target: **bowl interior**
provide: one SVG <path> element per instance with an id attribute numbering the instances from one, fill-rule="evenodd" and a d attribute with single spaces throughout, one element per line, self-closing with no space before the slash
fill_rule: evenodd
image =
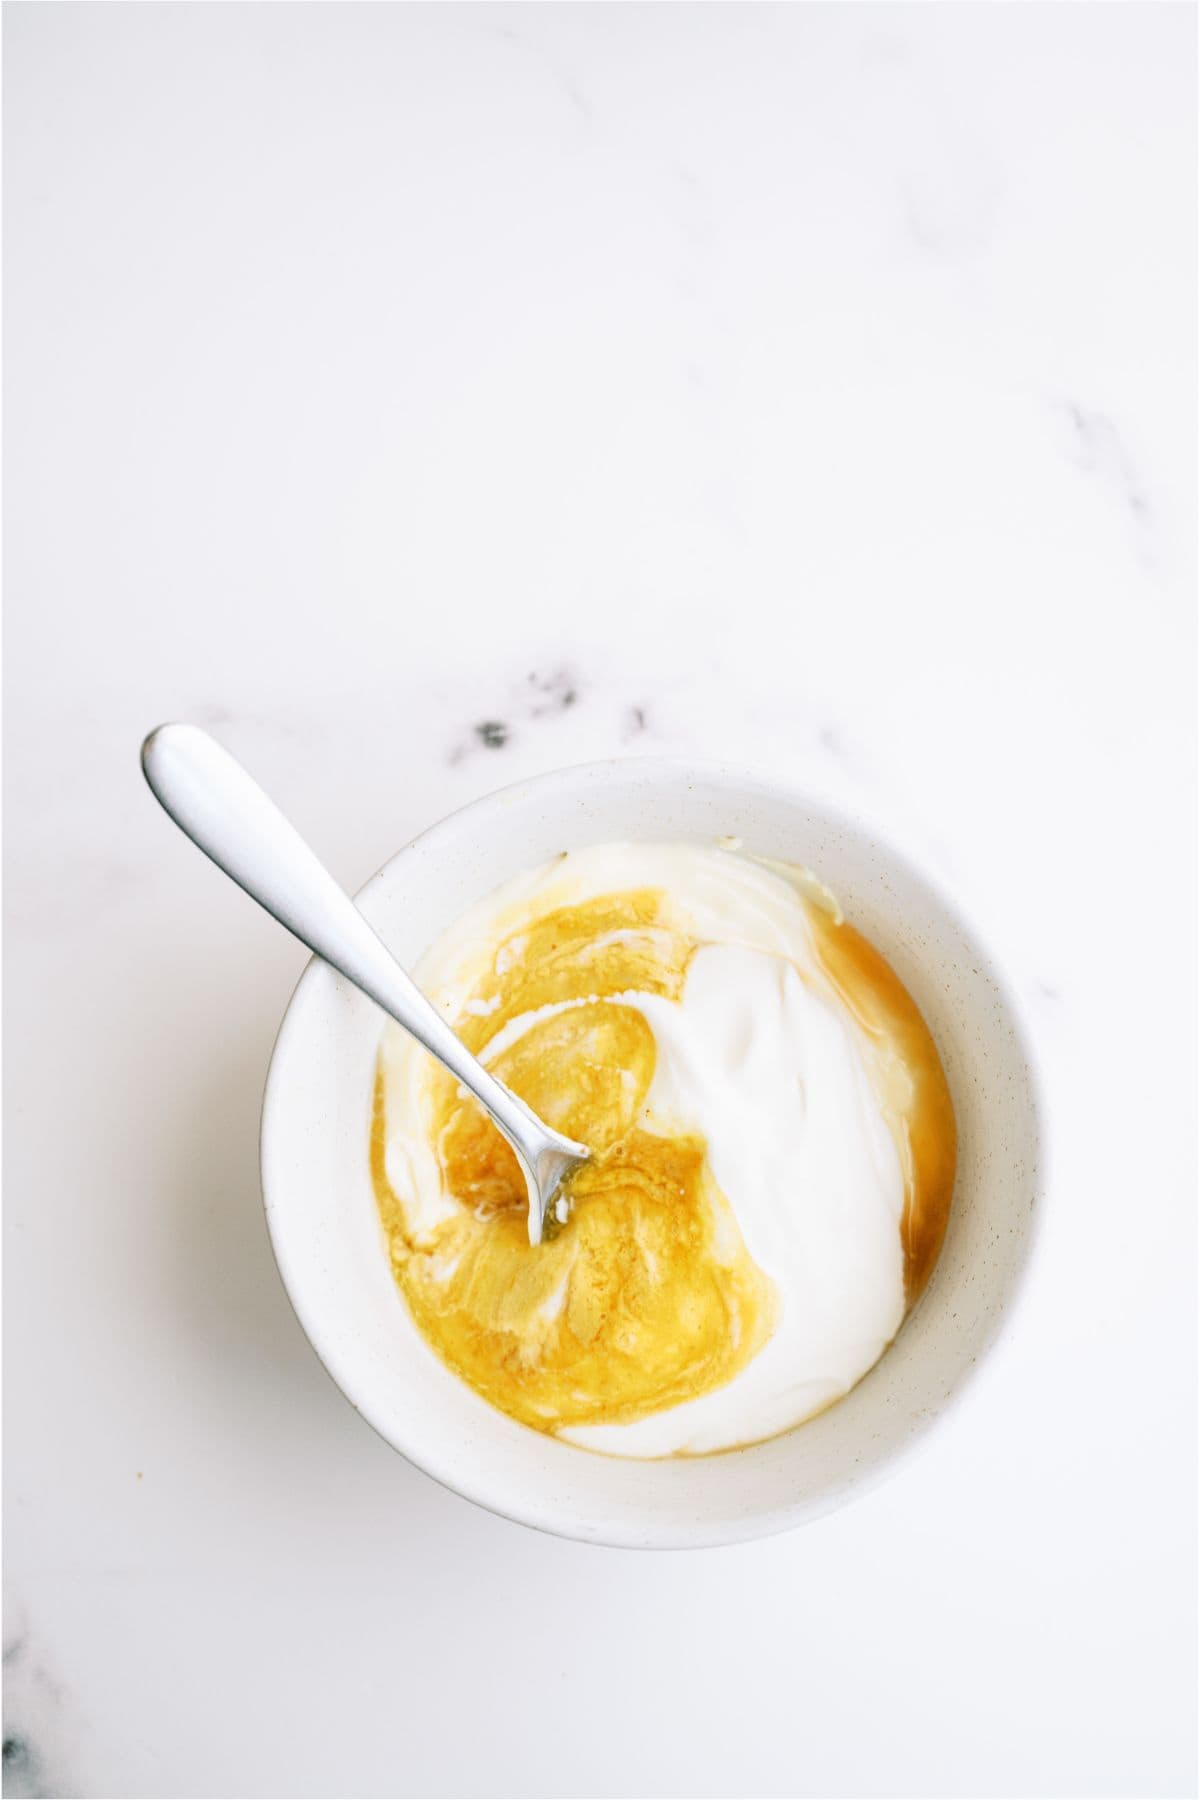
<path id="1" fill-rule="evenodd" d="M 327 1368 L 359 1411 L 395 1447 L 454 1490 L 514 1519 L 566 1535 L 613 1544 L 667 1547 L 728 1541 L 774 1531 L 827 1510 L 892 1464 L 945 1406 L 996 1335 L 1028 1252 L 1037 1182 L 1037 1112 L 1031 1068 L 1014 1011 L 984 953 L 952 908 L 902 856 L 863 826 L 744 770 L 654 760 L 607 763 L 556 772 L 486 797 L 441 822 L 392 859 L 358 895 L 358 904 L 403 964 L 410 966 L 453 917 L 504 879 L 563 850 L 614 840 L 740 839 L 748 852 L 808 865 L 837 894 L 846 912 L 887 956 L 921 1008 L 940 1048 L 960 1128 L 958 1181 L 945 1245 L 924 1298 L 880 1363 L 833 1409 L 772 1442 L 716 1456 L 644 1462 L 595 1455 L 544 1437 L 498 1413 L 446 1369 L 421 1339 L 391 1278 L 370 1184 L 367 1154 L 372 1082 L 382 1019 L 372 1004 L 318 960 L 309 965 L 288 1008 L 272 1060 L 263 1115 L 262 1170 L 268 1221 L 279 1267 L 298 1316 Z"/>

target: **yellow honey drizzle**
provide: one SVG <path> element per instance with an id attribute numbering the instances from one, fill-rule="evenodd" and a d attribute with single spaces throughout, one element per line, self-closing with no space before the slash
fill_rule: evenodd
<path id="1" fill-rule="evenodd" d="M 652 1031 L 636 1008 L 595 1001 L 635 990 L 679 998 L 694 946 L 674 921 L 664 895 L 636 889 L 544 915 L 507 937 L 470 1001 L 491 1011 L 460 1014 L 454 1027 L 477 1054 L 512 1019 L 546 1005 L 578 1002 L 537 1022 L 489 1066 L 551 1125 L 588 1144 L 593 1156 L 572 1178 L 570 1226 L 535 1250 L 527 1242 L 525 1183 L 509 1146 L 445 1071 L 432 1072 L 428 1118 L 445 1188 L 464 1204 L 427 1242 L 416 1243 L 384 1171 L 383 1083 L 377 1081 L 371 1170 L 399 1284 L 421 1329 L 447 1363 L 496 1406 L 542 1431 L 598 1422 L 628 1423 L 729 1381 L 768 1339 L 774 1318 L 774 1288 L 747 1253 L 733 1213 L 711 1174 L 702 1139 L 665 1138 L 638 1128 L 657 1059 Z"/>
<path id="2" fill-rule="evenodd" d="M 901 1224 L 907 1309 L 911 1309 L 925 1287 L 942 1246 L 953 1196 L 957 1151 L 956 1121 L 947 1083 L 934 1040 L 916 1004 L 885 959 L 866 938 L 845 920 L 832 918 L 822 907 L 807 907 L 820 965 L 848 1011 L 865 1033 L 872 1047 L 876 1090 L 899 1153 L 906 1189 Z"/>
<path id="3" fill-rule="evenodd" d="M 377 1073 L 370 1149 L 372 1179 L 397 1281 L 423 1334 L 446 1363 L 495 1406 L 543 1432 L 593 1424 L 627 1424 L 728 1383 L 770 1337 L 778 1308 L 773 1283 L 750 1257 L 731 1207 L 715 1181 L 700 1136 L 663 1137 L 641 1127 L 657 1057 L 653 1034 L 641 1012 L 611 999 L 634 990 L 679 999 L 696 944 L 661 891 L 643 888 L 609 895 L 524 921 L 498 944 L 491 968 L 477 983 L 453 1027 L 477 1055 L 515 1018 L 556 1005 L 490 1062 L 492 1070 L 553 1126 L 589 1146 L 593 1156 L 570 1180 L 570 1223 L 536 1249 L 527 1240 L 525 1184 L 510 1147 L 447 1073 L 431 1066 L 425 1118 L 445 1190 L 459 1202 L 452 1215 L 418 1240 L 387 1177 L 384 1085 Z M 955 1122 L 937 1052 L 917 1008 L 883 958 L 858 933 L 805 902 L 824 973 L 869 1038 L 883 1110 L 898 1144 L 907 1187 L 902 1227 L 907 1299 L 914 1302 L 940 1249 L 953 1186 Z"/>

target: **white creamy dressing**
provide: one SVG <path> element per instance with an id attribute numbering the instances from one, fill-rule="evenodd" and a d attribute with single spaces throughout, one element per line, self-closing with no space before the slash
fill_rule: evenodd
<path id="1" fill-rule="evenodd" d="M 905 1178 L 872 1081 L 871 1045 L 825 980 L 815 953 L 804 902 L 791 880 L 722 849 L 684 845 L 607 845 L 576 851 L 512 881 L 465 914 L 429 951 L 415 972 L 422 987 L 454 1017 L 495 955 L 495 946 L 536 903 L 541 912 L 632 887 L 663 888 L 703 947 L 692 958 L 681 1002 L 638 991 L 607 1001 L 639 1008 L 654 1033 L 658 1058 L 642 1127 L 666 1133 L 699 1132 L 706 1140 L 714 1177 L 729 1201 L 753 1260 L 776 1283 L 779 1318 L 770 1340 L 729 1384 L 631 1424 L 568 1428 L 561 1436 L 589 1449 L 637 1457 L 708 1452 L 770 1436 L 819 1412 L 842 1395 L 876 1362 L 902 1322 L 905 1300 L 901 1223 Z M 416 1232 L 431 1228 L 457 1205 L 443 1190 L 436 1157 L 420 1131 L 429 1059 L 399 1027 L 388 1026 L 383 1044 L 388 1176 Z M 485 1062 L 502 1052 L 556 1005 L 512 1020 L 487 1048 Z"/>

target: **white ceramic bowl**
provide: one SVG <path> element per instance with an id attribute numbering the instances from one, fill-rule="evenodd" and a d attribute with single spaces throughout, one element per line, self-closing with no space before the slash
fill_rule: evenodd
<path id="1" fill-rule="evenodd" d="M 604 841 L 740 838 L 749 852 L 808 865 L 838 895 L 848 916 L 881 948 L 917 1001 L 938 1042 L 956 1107 L 959 1135 L 958 1185 L 945 1245 L 926 1294 L 881 1362 L 833 1409 L 769 1443 L 706 1458 L 639 1461 L 598 1456 L 535 1433 L 492 1408 L 444 1367 L 422 1340 L 392 1279 L 369 1180 L 368 1139 L 373 1072 L 382 1021 L 373 1005 L 317 959 L 308 965 L 284 1017 L 270 1068 L 262 1118 L 262 1176 L 268 1224 L 280 1272 L 301 1323 L 332 1376 L 362 1415 L 395 1448 L 456 1492 L 514 1520 L 563 1535 L 612 1545 L 661 1548 L 708 1545 L 774 1532 L 827 1512 L 891 1468 L 946 1408 L 996 1338 L 1027 1260 L 1038 1188 L 1038 1105 L 1029 1055 L 1013 1002 L 969 928 L 935 887 L 879 834 L 760 775 L 721 765 L 647 758 L 563 769 L 489 795 L 436 824 L 394 857 L 357 895 L 361 909 L 406 967 L 467 906 L 507 878 L 564 850 Z"/>

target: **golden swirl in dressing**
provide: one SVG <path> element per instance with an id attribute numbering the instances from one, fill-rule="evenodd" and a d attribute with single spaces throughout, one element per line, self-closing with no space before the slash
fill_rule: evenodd
<path id="1" fill-rule="evenodd" d="M 522 918 L 497 941 L 494 955 L 452 1023 L 464 1042 L 548 1123 L 590 1147 L 593 1157 L 569 1180 L 569 1221 L 538 1247 L 528 1245 L 525 1184 L 510 1148 L 441 1066 L 430 1065 L 424 1092 L 423 1136 L 434 1149 L 443 1190 L 455 1200 L 450 1215 L 419 1235 L 387 1177 L 384 1083 L 377 1077 L 371 1148 L 372 1177 L 395 1277 L 419 1327 L 439 1356 L 485 1398 L 518 1420 L 551 1434 L 572 1426 L 630 1423 L 730 1382 L 769 1340 L 779 1305 L 773 1282 L 752 1259 L 697 1133 L 668 1136 L 647 1128 L 646 1100 L 656 1071 L 656 1039 L 644 1015 L 618 997 L 635 992 L 679 1001 L 697 943 L 663 891 L 639 887 Z M 954 1118 L 937 1051 L 915 1005 L 886 962 L 854 929 L 805 900 L 822 971 L 869 1043 L 874 1087 L 899 1153 L 906 1186 L 902 1236 L 907 1303 L 915 1301 L 937 1256 L 950 1204 L 955 1160 Z M 509 1023 L 546 1011 L 490 1059 L 486 1050 Z"/>
<path id="2" fill-rule="evenodd" d="M 447 1363 L 501 1409 L 543 1430 L 602 1422 L 628 1422 L 729 1381 L 769 1336 L 773 1310 L 772 1284 L 749 1258 L 734 1216 L 711 1175 L 701 1138 L 665 1138 L 638 1128 L 657 1059 L 653 1032 L 635 1008 L 596 1002 L 633 990 L 678 997 L 694 945 L 672 925 L 664 896 L 635 890 L 534 920 L 499 945 L 493 971 L 471 996 L 478 1011 L 461 1013 L 454 1027 L 477 1055 L 513 1019 L 548 1005 L 579 1001 L 536 1022 L 489 1066 L 549 1124 L 589 1146 L 593 1158 L 572 1178 L 570 1224 L 537 1249 L 528 1245 L 525 1184 L 511 1149 L 481 1111 L 440 1067 L 431 1074 L 429 1126 L 445 1188 L 463 1204 L 425 1243 L 415 1242 L 384 1171 L 382 1090 L 377 1090 L 372 1170 L 396 1276 L 419 1326 Z"/>

